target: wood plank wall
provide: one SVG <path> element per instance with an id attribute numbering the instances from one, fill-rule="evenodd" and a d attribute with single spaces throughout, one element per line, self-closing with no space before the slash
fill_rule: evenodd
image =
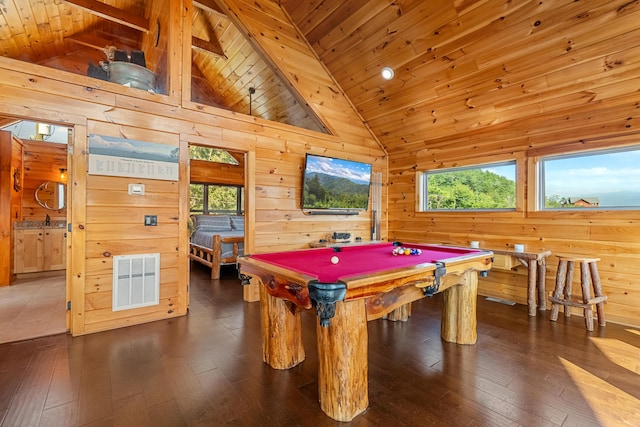
<path id="1" fill-rule="evenodd" d="M 609 297 L 605 309 L 607 320 L 636 326 L 640 325 L 640 272 L 637 267 L 640 254 L 640 212 L 636 210 L 618 211 L 604 211 L 540 212 L 535 210 L 535 161 L 542 155 L 610 147 L 626 146 L 640 143 L 640 134 L 621 135 L 614 132 L 621 117 L 630 117 L 635 107 L 628 105 L 609 108 L 608 115 L 612 130 L 607 138 L 600 133 L 609 126 L 590 127 L 589 123 L 592 116 L 600 116 L 598 111 L 580 115 L 577 120 L 567 121 L 563 129 L 553 121 L 554 136 L 534 146 L 526 130 L 535 127 L 538 131 L 543 124 L 532 122 L 514 123 L 510 128 L 512 133 L 521 125 L 523 136 L 507 145 L 498 130 L 492 134 L 485 130 L 476 137 L 468 132 L 465 138 L 497 142 L 484 146 L 476 143 L 473 150 L 462 148 L 457 140 L 432 150 L 390 155 L 389 203 L 389 240 L 424 241 L 468 246 L 470 241 L 479 241 L 482 248 L 512 249 L 514 243 L 522 243 L 530 250 L 549 250 L 553 253 L 581 254 L 601 258 L 598 266 L 605 294 Z M 496 213 L 484 212 L 417 212 L 416 171 L 472 165 L 480 161 L 518 159 L 518 186 L 523 199 L 517 211 Z M 526 268 L 520 267 L 511 272 L 491 271 L 488 278 L 480 280 L 479 291 L 482 295 L 491 296 L 526 304 Z M 552 255 L 547 262 L 546 289 L 549 294 L 555 285 L 557 259 Z M 575 273 L 573 290 L 579 289 L 579 273 Z M 579 133 L 580 141 L 574 140 Z"/>
<path id="2" fill-rule="evenodd" d="M 29 119 L 61 123 L 75 128 L 69 180 L 72 191 L 69 274 L 72 304 L 70 324 L 75 335 L 116 328 L 186 314 L 188 299 L 188 226 L 188 144 L 218 147 L 245 154 L 245 159 L 255 159 L 245 170 L 248 201 L 247 246 L 256 252 L 301 248 L 333 231 L 348 231 L 365 237 L 370 225 L 370 213 L 344 218 L 336 216 L 312 217 L 304 215 L 300 209 L 302 174 L 305 152 L 371 162 L 374 170 L 386 176 L 386 157 L 360 145 L 340 138 L 186 102 L 176 98 L 129 89 L 105 81 L 94 87 L 90 78 L 70 74 L 0 57 L 1 92 L 0 114 L 15 116 L 16 111 L 29 111 Z M 180 146 L 180 183 L 87 175 L 87 136 L 92 133 Z M 161 305 L 115 313 L 110 311 L 112 257 L 116 255 L 161 252 Z M 136 198 L 127 195 L 128 182 L 143 182 L 146 186 L 147 195 Z M 158 214 L 158 227 L 143 227 L 143 214 Z M 386 238 L 386 224 L 381 233 Z"/>
<path id="3" fill-rule="evenodd" d="M 374 172 L 381 172 L 386 177 L 386 160 L 383 156 L 375 158 L 364 157 L 359 153 L 361 149 L 360 145 L 340 142 L 328 137 L 311 140 L 288 139 L 282 147 L 282 141 L 273 138 L 263 139 L 260 146 L 256 148 L 257 163 L 256 168 L 256 250 L 261 252 L 283 250 L 307 247 L 309 243 L 325 238 L 333 232 L 350 232 L 353 237 L 360 236 L 365 241 L 370 239 L 371 217 L 371 209 L 356 216 L 338 215 L 304 215 L 301 210 L 302 178 L 305 153 L 341 157 L 372 163 Z M 386 237 L 386 226 L 382 235 Z M 386 211 L 383 215 L 386 220 Z"/>
<path id="4" fill-rule="evenodd" d="M 169 80 L 168 53 L 170 36 L 172 33 L 169 29 L 171 25 L 172 14 L 166 11 L 172 11 L 168 0 L 157 0 L 150 2 L 145 2 L 146 10 L 144 16 L 149 18 L 150 32 L 142 32 L 142 36 L 141 50 L 145 53 L 145 57 L 147 68 L 154 71 L 156 78 L 156 90 L 158 93 L 167 94 L 169 89 L 170 84 Z"/>
<path id="5" fill-rule="evenodd" d="M 190 160 L 190 182 L 197 183 L 211 183 L 223 185 L 231 185 L 244 186 L 244 180 L 245 162 L 243 161 L 236 165 L 199 160 Z"/>
<path id="6" fill-rule="evenodd" d="M 42 221 L 49 215 L 51 220 L 67 220 L 67 209 L 54 210 L 46 209 L 39 205 L 35 197 L 36 190 L 43 183 L 47 181 L 67 182 L 60 178 L 60 168 L 67 169 L 67 146 L 63 144 L 51 143 L 43 141 L 23 140 L 11 137 L 6 147 L 8 151 L 2 154 L 3 162 L 8 161 L 7 174 L 1 180 L 2 191 L 9 194 L 6 207 L 3 200 L 2 212 L 8 219 L 7 223 L 9 228 L 2 232 L 10 237 L 10 244 L 0 260 L 0 270 L 8 269 L 10 272 L 13 268 L 13 223 L 25 220 Z M 16 169 L 20 171 L 20 178 L 21 188 L 17 192 L 13 186 L 14 178 L 12 172 Z M 9 275 L 3 275 L 2 285 L 9 285 Z"/>
<path id="7" fill-rule="evenodd" d="M 256 250 L 268 251 L 289 249 L 300 247 L 302 238 L 309 243 L 325 237 L 335 231 L 349 232 L 365 240 L 370 239 L 371 219 L 370 210 L 358 216 L 305 216 L 301 214 L 300 203 L 304 154 L 309 153 L 353 159 L 373 163 L 373 172 L 383 172 L 383 182 L 386 177 L 386 160 L 383 149 L 332 76 L 318 60 L 317 56 L 303 38 L 284 10 L 271 1 L 226 0 L 222 6 L 229 18 L 250 35 L 256 49 L 266 54 L 269 60 L 281 71 L 282 75 L 301 95 L 327 127 L 336 136 L 310 140 L 288 139 L 284 148 L 280 139 L 264 138 L 256 149 L 256 177 L 264 177 L 264 185 L 256 186 L 256 231 L 257 241 L 265 241 L 264 245 L 257 246 Z"/>
<path id="8" fill-rule="evenodd" d="M 180 262 L 178 244 L 179 228 L 179 181 L 173 181 L 93 175 L 89 174 L 86 178 L 86 260 L 87 266 L 85 288 L 85 331 L 89 332 L 124 323 L 139 323 L 156 318 L 159 311 L 169 315 L 180 312 L 179 301 L 179 288 L 181 281 L 178 276 Z M 160 305 L 133 310 L 112 312 L 112 285 L 113 255 L 160 253 Z M 153 130 L 119 126 L 91 121 L 88 127 L 88 135 L 94 134 L 114 136 L 114 130 L 130 139 L 152 142 L 178 147 L 178 135 Z M 144 184 L 146 193 L 141 196 L 128 194 L 128 184 Z M 144 215 L 157 215 L 157 226 L 144 226 Z"/>
<path id="9" fill-rule="evenodd" d="M 282 76 L 303 98 L 332 134 L 341 136 L 344 140 L 361 146 L 360 152 L 374 154 L 381 150 L 381 146 L 341 88 L 317 57 L 284 10 L 275 2 L 268 0 L 226 0 L 221 5 L 227 15 L 254 42 L 254 47 L 263 54 L 281 72 Z"/>

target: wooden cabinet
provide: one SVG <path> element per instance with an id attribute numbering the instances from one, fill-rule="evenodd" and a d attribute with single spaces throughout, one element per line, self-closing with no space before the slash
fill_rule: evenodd
<path id="1" fill-rule="evenodd" d="M 494 259 L 492 265 L 492 269 L 505 270 L 510 270 L 520 265 L 522 265 L 515 256 L 507 254 L 494 254 Z"/>
<path id="2" fill-rule="evenodd" d="M 66 233 L 64 228 L 37 228 L 33 229 L 18 229 L 14 230 L 14 274 L 58 270 L 66 269 L 66 256 L 65 243 Z"/>
<path id="3" fill-rule="evenodd" d="M 66 230 L 63 228 L 50 228 L 48 229 L 44 229 L 44 243 L 43 247 L 44 251 L 43 262 L 43 271 L 56 270 L 62 270 L 66 268 Z"/>

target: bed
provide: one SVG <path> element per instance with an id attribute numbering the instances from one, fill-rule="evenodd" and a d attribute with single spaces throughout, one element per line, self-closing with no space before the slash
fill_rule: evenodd
<path id="1" fill-rule="evenodd" d="M 191 218 L 194 230 L 190 238 L 190 259 L 198 262 L 211 268 L 211 279 L 220 279 L 220 269 L 222 265 L 236 265 L 237 257 L 243 254 L 244 248 L 244 217 L 237 215 L 192 215 Z"/>

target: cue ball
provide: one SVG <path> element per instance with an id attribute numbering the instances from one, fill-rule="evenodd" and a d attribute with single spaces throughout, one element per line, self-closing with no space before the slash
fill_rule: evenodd
<path id="1" fill-rule="evenodd" d="M 340 259 L 336 256 L 332 256 L 330 260 L 332 264 L 338 264 L 339 260 Z"/>

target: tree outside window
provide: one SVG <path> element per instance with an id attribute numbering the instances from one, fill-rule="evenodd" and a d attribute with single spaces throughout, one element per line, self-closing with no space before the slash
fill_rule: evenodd
<path id="1" fill-rule="evenodd" d="M 243 213 L 244 191 L 243 187 L 211 184 L 203 183 L 192 183 L 190 186 L 190 213 L 195 214 L 237 214 L 239 215 Z"/>
<path id="2" fill-rule="evenodd" d="M 424 193 L 421 201 L 423 210 L 480 210 L 515 209 L 516 203 L 516 162 L 512 161 L 485 165 L 426 172 L 423 176 L 423 185 Z"/>

